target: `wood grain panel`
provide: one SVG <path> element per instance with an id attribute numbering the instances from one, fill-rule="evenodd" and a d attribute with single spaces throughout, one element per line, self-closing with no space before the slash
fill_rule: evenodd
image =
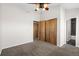
<path id="1" fill-rule="evenodd" d="M 50 26 L 49 21 L 50 20 L 46 21 L 46 41 L 49 42 L 50 40 L 50 36 L 49 38 L 50 34 L 49 27 Z"/>
<path id="2" fill-rule="evenodd" d="M 41 21 L 40 23 L 41 29 L 40 27 L 41 33 L 41 39 L 39 40 L 45 41 L 45 21 Z"/>
<path id="3" fill-rule="evenodd" d="M 54 44 L 55 46 L 57 43 L 57 19 L 55 18 L 56 19 L 51 19 L 49 23 L 50 23 L 49 27 L 51 28 L 49 28 L 50 32 L 50 43 Z"/>
<path id="4" fill-rule="evenodd" d="M 39 20 L 38 25 L 38 40 L 42 39 L 41 38 L 41 22 Z"/>

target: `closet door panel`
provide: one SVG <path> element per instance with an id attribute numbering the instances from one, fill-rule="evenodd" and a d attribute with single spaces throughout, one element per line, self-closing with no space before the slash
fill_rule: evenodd
<path id="1" fill-rule="evenodd" d="M 57 42 L 56 43 L 57 39 L 57 33 L 56 35 L 57 31 L 57 20 L 55 19 L 51 19 L 49 23 L 50 23 L 50 27 L 49 25 L 50 29 L 49 27 L 50 31 L 50 43 L 54 44 L 55 46 Z"/>
<path id="2" fill-rule="evenodd" d="M 41 21 L 40 23 L 41 29 L 40 27 L 41 32 L 41 36 L 40 40 L 45 41 L 45 21 Z"/>
<path id="3" fill-rule="evenodd" d="M 48 36 L 50 36 L 49 27 L 50 23 L 49 25 L 49 21 L 46 21 L 46 41 L 49 42 L 50 41 L 50 37 Z"/>
<path id="4" fill-rule="evenodd" d="M 38 25 L 38 40 L 42 39 L 41 38 L 41 24 L 40 26 L 41 22 L 39 20 Z"/>

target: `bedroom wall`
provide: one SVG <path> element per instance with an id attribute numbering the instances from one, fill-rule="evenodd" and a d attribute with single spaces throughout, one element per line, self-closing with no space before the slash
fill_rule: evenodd
<path id="1" fill-rule="evenodd" d="M 37 19 L 38 18 L 36 14 L 34 14 L 34 12 L 27 11 L 27 9 L 28 9 L 30 8 L 26 8 L 26 10 L 23 10 L 23 9 L 19 7 L 15 4 L 2 4 L 2 12 L 1 10 L 2 14 L 1 15 L 2 19 L 2 23 L 1 21 L 2 25 L 2 49 L 14 46 L 26 43 L 34 41 L 33 40 L 33 20 Z"/>
<path id="2" fill-rule="evenodd" d="M 66 23 L 65 12 L 65 8 L 61 6 L 60 7 L 60 21 L 59 19 L 60 23 L 60 47 L 64 45 L 65 43 L 66 45 Z"/>
<path id="3" fill-rule="evenodd" d="M 2 43 L 1 40 L 1 3 L 0 5 L 0 55 L 1 53 L 2 48 L 1 43 Z"/>
<path id="4" fill-rule="evenodd" d="M 76 46 L 79 47 L 79 8 L 73 8 L 75 9 L 70 9 L 66 10 L 66 19 L 67 21 L 71 19 L 72 18 L 77 18 L 76 21 Z M 70 28 L 69 28 L 67 32 L 71 31 L 70 30 Z M 68 40 L 70 36 L 67 36 L 67 38 Z M 67 35 L 69 35 L 68 32 Z M 69 27 L 69 26 L 68 25 L 68 27 Z"/>
<path id="5" fill-rule="evenodd" d="M 76 24 L 77 26 L 76 26 L 76 47 L 79 47 L 79 15 L 78 15 L 78 17 L 77 17 L 77 24 Z M 79 13 L 78 13 L 79 14 Z"/>
<path id="6" fill-rule="evenodd" d="M 66 21 L 66 39 L 67 37 L 66 41 L 69 41 L 71 36 L 71 21 L 72 20 L 68 19 Z"/>

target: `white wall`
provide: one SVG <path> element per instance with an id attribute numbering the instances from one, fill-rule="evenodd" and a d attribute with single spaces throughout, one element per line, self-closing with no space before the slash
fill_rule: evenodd
<path id="1" fill-rule="evenodd" d="M 33 40 L 33 20 L 37 19 L 37 15 L 35 14 L 33 13 L 35 12 L 29 12 L 26 10 L 24 10 L 19 7 L 15 4 L 2 4 L 2 9 L 1 13 L 2 11 L 1 17 L 2 15 L 2 49 L 14 46 L 26 43 L 34 41 Z"/>
<path id="2" fill-rule="evenodd" d="M 71 20 L 66 18 L 66 41 L 69 41 L 71 37 Z"/>
<path id="3" fill-rule="evenodd" d="M 0 55 L 1 53 L 2 48 L 1 43 L 2 43 L 1 40 L 1 29 L 2 31 L 1 26 L 1 3 L 0 6 Z"/>
<path id="4" fill-rule="evenodd" d="M 76 26 L 77 24 L 76 29 L 76 47 L 79 47 L 79 16 L 78 14 L 77 21 L 77 23 Z M 79 15 L 79 12 L 78 13 Z"/>
<path id="5" fill-rule="evenodd" d="M 64 46 L 62 45 L 66 44 L 66 23 L 65 12 L 65 8 L 61 6 L 60 7 L 60 46 Z"/>
<path id="6" fill-rule="evenodd" d="M 66 19 L 67 21 L 71 19 L 72 18 L 77 18 L 76 23 L 76 45 L 78 48 L 79 44 L 79 8 L 73 8 L 75 9 L 70 9 L 66 10 Z M 69 38 L 68 35 L 67 38 Z M 68 31 L 67 30 L 67 32 L 68 32 Z"/>

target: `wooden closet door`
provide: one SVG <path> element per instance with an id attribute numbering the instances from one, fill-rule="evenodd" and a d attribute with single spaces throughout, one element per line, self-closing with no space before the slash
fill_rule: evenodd
<path id="1" fill-rule="evenodd" d="M 44 41 L 45 41 L 45 21 L 39 21 L 38 24 L 38 39 Z"/>
<path id="2" fill-rule="evenodd" d="M 38 25 L 38 40 L 42 39 L 41 38 L 41 22 L 39 20 Z"/>
<path id="3" fill-rule="evenodd" d="M 57 19 L 55 18 L 56 19 L 52 19 L 49 21 L 50 25 L 49 24 L 50 29 L 49 27 L 50 33 L 50 43 L 54 44 L 55 46 L 57 43 Z"/>
<path id="4" fill-rule="evenodd" d="M 50 36 L 49 38 L 50 34 L 49 29 L 50 24 L 48 19 L 46 22 L 46 41 L 49 42 L 50 40 Z"/>
<path id="5" fill-rule="evenodd" d="M 41 32 L 40 30 L 41 34 L 40 32 L 41 37 L 40 40 L 45 41 L 45 21 L 41 21 L 40 24 L 41 27 L 40 28 Z"/>

